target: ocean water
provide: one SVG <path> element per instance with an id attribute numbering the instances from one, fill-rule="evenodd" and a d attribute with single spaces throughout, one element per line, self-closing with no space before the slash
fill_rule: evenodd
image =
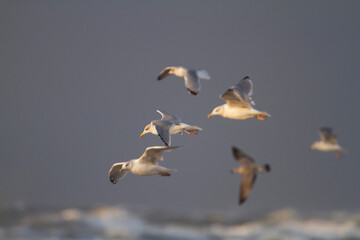
<path id="1" fill-rule="evenodd" d="M 108 206 L 87 209 L 73 208 L 54 210 L 43 210 L 19 208 L 0 208 L 0 240 L 7 240 L 59 240 L 71 239 L 82 240 L 111 240 L 115 239 L 138 240 L 233 240 L 237 239 L 252 240 L 321 240 L 325 239 L 342 240 L 351 240 L 360 239 L 360 212 L 351 212 L 341 211 L 309 215 L 305 216 L 293 209 L 282 209 L 259 217 L 246 220 L 240 220 L 226 214 L 208 214 L 194 216 L 184 215 L 168 215 L 164 213 L 145 211 L 134 211 L 118 206 Z"/>

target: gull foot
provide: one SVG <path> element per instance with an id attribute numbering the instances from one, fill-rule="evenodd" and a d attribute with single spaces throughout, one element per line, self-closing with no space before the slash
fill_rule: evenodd
<path id="1" fill-rule="evenodd" d="M 260 114 L 256 115 L 257 119 L 262 120 L 266 120 L 266 118 L 267 116 L 263 114 Z"/>
<path id="2" fill-rule="evenodd" d="M 169 173 L 159 173 L 159 175 L 164 176 L 171 176 L 171 174 Z"/>
<path id="3" fill-rule="evenodd" d="M 187 134 L 191 135 L 195 135 L 198 134 L 198 130 L 184 130 Z"/>

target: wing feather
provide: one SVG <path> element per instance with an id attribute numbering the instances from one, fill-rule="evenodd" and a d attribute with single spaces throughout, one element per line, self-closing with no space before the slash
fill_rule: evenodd
<path id="1" fill-rule="evenodd" d="M 163 160 L 163 156 L 162 155 L 163 151 L 169 151 L 175 149 L 180 148 L 180 146 L 151 146 L 153 147 L 148 147 L 139 159 L 139 161 L 148 164 L 158 165 L 158 160 Z"/>
<path id="2" fill-rule="evenodd" d="M 129 170 L 125 169 L 121 171 L 120 170 L 122 169 L 123 165 L 123 163 L 114 163 L 109 171 L 108 176 L 109 174 L 109 179 L 111 183 L 116 184 L 119 179 L 123 177 L 127 174 Z"/>

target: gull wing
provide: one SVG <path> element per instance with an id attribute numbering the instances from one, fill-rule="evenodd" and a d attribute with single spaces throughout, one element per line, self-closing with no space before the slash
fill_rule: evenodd
<path id="1" fill-rule="evenodd" d="M 241 164 L 246 165 L 252 164 L 254 163 L 254 159 L 239 149 L 233 146 L 232 149 L 233 155 L 236 161 L 240 162 Z"/>
<path id="2" fill-rule="evenodd" d="M 336 135 L 332 133 L 332 128 L 328 127 L 323 127 L 319 130 L 319 134 L 320 136 L 322 141 L 325 142 L 335 144 L 337 143 L 337 137 Z"/>
<path id="3" fill-rule="evenodd" d="M 196 70 L 197 77 L 201 79 L 208 80 L 212 79 L 211 78 L 209 74 L 208 74 L 206 70 L 198 70 L 197 72 Z"/>
<path id="4" fill-rule="evenodd" d="M 174 67 L 167 67 L 163 69 L 160 73 L 157 78 L 157 80 L 161 80 L 166 77 L 170 75 L 172 75 L 168 73 L 170 72 L 169 71 Z"/>
<path id="5" fill-rule="evenodd" d="M 170 121 L 176 124 L 177 124 L 181 123 L 181 119 L 178 117 L 174 115 L 168 113 L 162 110 L 155 110 L 159 113 L 160 113 L 162 117 L 161 120 L 165 120 Z"/>
<path id="6" fill-rule="evenodd" d="M 198 77 L 196 70 L 188 70 L 184 77 L 185 81 L 185 85 L 187 89 L 191 94 L 196 95 L 197 95 L 200 90 L 200 85 Z"/>
<path id="7" fill-rule="evenodd" d="M 118 180 L 119 179 L 125 176 L 129 171 L 130 170 L 125 169 L 120 172 L 123 166 L 123 163 L 114 163 L 109 171 L 108 176 L 109 174 L 109 179 L 111 183 L 116 184 Z"/>
<path id="8" fill-rule="evenodd" d="M 153 147 L 148 147 L 139 159 L 140 162 L 147 164 L 151 164 L 156 165 L 158 164 L 158 160 L 163 160 L 162 152 L 165 151 L 169 151 L 175 149 L 180 148 L 180 146 L 151 146 Z"/>
<path id="9" fill-rule="evenodd" d="M 152 123 L 154 126 L 159 136 L 166 146 L 169 146 L 171 143 L 171 138 L 170 134 L 172 129 L 175 125 L 173 122 L 162 120 L 156 120 L 152 121 Z"/>
<path id="10" fill-rule="evenodd" d="M 250 194 L 251 192 L 257 176 L 256 173 L 250 173 L 250 172 L 246 174 L 243 174 L 242 179 L 240 186 L 239 199 L 239 204 L 240 204 L 244 203 Z"/>
<path id="11" fill-rule="evenodd" d="M 235 105 L 246 108 L 251 108 L 251 105 L 255 105 L 255 104 L 251 97 L 253 90 L 253 85 L 251 79 L 250 81 L 250 77 L 246 76 L 235 85 L 228 89 L 225 93 L 220 96 L 223 100 L 225 100 L 228 105 Z"/>

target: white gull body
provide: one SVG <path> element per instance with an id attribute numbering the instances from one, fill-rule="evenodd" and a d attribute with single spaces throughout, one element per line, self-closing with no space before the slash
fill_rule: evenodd
<path id="1" fill-rule="evenodd" d="M 264 120 L 272 115 L 256 109 L 251 106 L 255 104 L 251 97 L 253 90 L 253 84 L 250 77 L 246 76 L 235 85 L 228 89 L 224 94 L 220 95 L 220 98 L 224 100 L 227 103 L 214 108 L 213 110 L 208 116 L 209 118 L 215 115 L 221 116 L 225 118 L 240 120 L 243 120 L 257 117 L 260 120 Z"/>
<path id="2" fill-rule="evenodd" d="M 174 75 L 181 78 L 184 78 L 185 82 L 185 86 L 190 94 L 194 95 L 198 94 L 201 88 L 200 81 L 200 79 L 210 80 L 210 77 L 206 70 L 199 70 L 187 69 L 183 67 L 179 66 L 171 66 L 163 69 L 158 76 L 157 79 L 160 80 L 170 75 Z"/>
<path id="3" fill-rule="evenodd" d="M 114 184 L 121 178 L 125 176 L 129 172 L 138 175 L 146 176 L 157 175 L 166 176 L 170 176 L 170 172 L 175 172 L 175 169 L 169 169 L 158 165 L 158 160 L 163 160 L 162 153 L 164 151 L 168 151 L 179 148 L 181 146 L 151 146 L 153 147 L 148 147 L 140 158 L 131 160 L 126 162 L 121 162 L 113 164 L 109 172 L 109 177 L 110 181 Z"/>

